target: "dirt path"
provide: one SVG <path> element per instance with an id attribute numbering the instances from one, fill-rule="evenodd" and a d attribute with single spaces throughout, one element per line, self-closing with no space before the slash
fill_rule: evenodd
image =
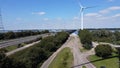
<path id="1" fill-rule="evenodd" d="M 41 67 L 42 68 L 48 68 L 49 65 L 53 60 L 56 56 L 63 48 L 68 47 L 70 48 L 73 54 L 74 58 L 74 65 L 73 63 L 74 68 L 82 68 L 82 66 L 85 62 L 86 64 L 84 65 L 88 68 L 95 68 L 91 63 L 87 63 L 89 62 L 87 59 L 85 54 L 81 52 L 80 51 L 79 49 L 81 46 L 80 40 L 78 36 L 79 35 L 73 34 L 72 33 L 68 39 L 65 44 L 62 44 L 64 45 L 60 48 L 51 56 L 45 61 Z"/>

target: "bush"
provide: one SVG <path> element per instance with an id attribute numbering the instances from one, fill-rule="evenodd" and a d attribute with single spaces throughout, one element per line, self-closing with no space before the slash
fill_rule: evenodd
<path id="1" fill-rule="evenodd" d="M 95 52 L 97 56 L 104 58 L 105 58 L 111 55 L 112 53 L 112 47 L 109 45 L 102 44 L 98 45 L 95 49 Z"/>

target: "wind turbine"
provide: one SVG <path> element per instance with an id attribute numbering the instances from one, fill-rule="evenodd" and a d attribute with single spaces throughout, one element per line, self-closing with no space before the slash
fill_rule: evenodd
<path id="1" fill-rule="evenodd" d="M 84 10 L 90 8 L 94 8 L 92 7 L 84 7 L 79 0 L 78 1 L 80 9 L 79 16 L 81 17 L 81 30 L 85 29 L 84 28 L 83 21 L 84 23 L 84 16 L 83 18 L 84 14 Z M 82 16 L 80 16 L 80 15 L 81 15 Z"/>

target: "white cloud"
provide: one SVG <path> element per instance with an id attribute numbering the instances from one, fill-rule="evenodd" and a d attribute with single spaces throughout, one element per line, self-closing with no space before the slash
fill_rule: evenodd
<path id="1" fill-rule="evenodd" d="M 23 19 L 21 18 L 16 18 L 16 21 L 21 21 Z"/>
<path id="2" fill-rule="evenodd" d="M 111 10 L 120 10 L 120 6 L 114 6 L 107 9 Z"/>
<path id="3" fill-rule="evenodd" d="M 45 21 L 46 21 L 50 20 L 47 18 L 42 19 Z"/>
<path id="4" fill-rule="evenodd" d="M 98 12 L 104 14 L 109 13 L 109 10 L 107 9 L 105 9 Z"/>
<path id="5" fill-rule="evenodd" d="M 103 16 L 97 13 L 88 13 L 86 14 L 85 15 L 85 16 L 90 17 L 91 16 L 98 17 Z"/>
<path id="6" fill-rule="evenodd" d="M 32 12 L 32 14 L 37 14 L 41 16 L 46 14 L 46 12 Z"/>
<path id="7" fill-rule="evenodd" d="M 60 21 L 61 20 L 63 19 L 61 17 L 57 17 L 59 18 L 55 18 Z"/>
<path id="8" fill-rule="evenodd" d="M 114 17 L 120 17 L 120 13 L 113 16 Z"/>
<path id="9" fill-rule="evenodd" d="M 73 20 L 79 20 L 79 17 L 75 17 L 77 16 L 73 17 Z"/>
<path id="10" fill-rule="evenodd" d="M 116 10 L 120 10 L 120 6 L 113 6 L 108 8 L 107 8 L 103 10 L 99 11 L 99 13 L 106 14 Z"/>

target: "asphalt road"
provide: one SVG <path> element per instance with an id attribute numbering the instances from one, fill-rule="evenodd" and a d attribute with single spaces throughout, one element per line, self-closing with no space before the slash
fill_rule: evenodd
<path id="1" fill-rule="evenodd" d="M 21 38 L 8 40 L 0 42 L 0 48 L 1 48 L 13 45 L 18 45 L 18 44 L 30 41 L 34 40 L 40 37 L 45 37 L 49 35 L 50 34 L 40 34 L 42 35 L 37 35 L 33 36 L 23 37 Z"/>

